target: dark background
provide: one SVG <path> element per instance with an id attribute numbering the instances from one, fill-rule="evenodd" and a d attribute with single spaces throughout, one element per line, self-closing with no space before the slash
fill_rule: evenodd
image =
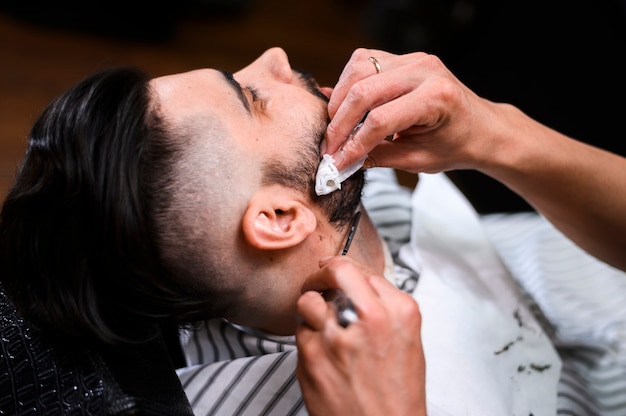
<path id="1" fill-rule="evenodd" d="M 535 119 L 570 136 L 626 156 L 626 136 L 624 127 L 626 117 L 626 0 L 567 1 L 561 0 L 452 0 L 385 1 L 381 0 L 372 3 L 376 10 L 368 13 L 368 26 L 382 47 L 397 52 L 421 50 L 438 54 L 458 78 L 480 95 L 493 100 L 513 103 Z M 524 201 L 499 183 L 477 172 L 457 172 L 449 174 L 465 192 L 480 212 L 530 210 Z"/>

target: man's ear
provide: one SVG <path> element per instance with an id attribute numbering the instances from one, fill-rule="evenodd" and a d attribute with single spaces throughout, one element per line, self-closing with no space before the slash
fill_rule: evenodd
<path id="1" fill-rule="evenodd" d="M 242 226 L 245 238 L 251 246 L 264 250 L 274 250 L 292 247 L 304 241 L 317 228 L 317 219 L 314 212 L 305 204 L 293 196 L 293 191 L 280 187 L 271 187 L 258 192 L 252 197 L 244 214 Z"/>

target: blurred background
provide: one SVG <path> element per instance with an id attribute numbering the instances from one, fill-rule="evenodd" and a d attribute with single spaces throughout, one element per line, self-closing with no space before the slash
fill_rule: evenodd
<path id="1" fill-rule="evenodd" d="M 281 45 L 288 53 L 292 66 L 308 70 L 324 85 L 333 85 L 355 47 L 380 48 L 399 53 L 421 50 L 438 54 L 459 78 L 478 93 L 492 100 L 511 102 L 540 121 L 581 140 L 626 155 L 626 143 L 623 125 L 626 118 L 626 67 L 623 60 L 626 49 L 626 0 L 583 0 L 576 2 L 557 0 L 305 0 L 288 2 L 276 0 L 179 0 L 169 3 L 144 0 L 95 0 L 88 2 L 73 0 L 2 0 L 0 7 L 0 201 L 4 199 L 18 163 L 25 150 L 28 130 L 40 111 L 49 101 L 85 76 L 104 67 L 135 64 L 155 76 L 209 66 L 235 71 L 251 61 L 268 48 Z M 475 172 L 456 172 L 450 175 L 481 213 L 530 210 L 524 202 L 499 184 Z M 400 180 L 411 185 L 413 177 L 402 175 Z"/>
<path id="2" fill-rule="evenodd" d="M 368 44 L 363 25 L 364 2 L 346 0 L 284 1 L 272 0 L 178 0 L 171 2 L 140 0 L 97 0 L 87 1 L 67 0 L 0 0 L 0 15 L 0 201 L 4 199 L 18 163 L 24 152 L 29 129 L 41 110 L 55 97 L 89 74 L 103 68 L 122 65 L 136 65 L 156 76 L 206 67 L 214 67 L 234 71 L 248 64 L 269 47 L 282 46 L 287 52 L 293 67 L 308 69 L 322 84 L 333 85 L 354 48 Z"/>

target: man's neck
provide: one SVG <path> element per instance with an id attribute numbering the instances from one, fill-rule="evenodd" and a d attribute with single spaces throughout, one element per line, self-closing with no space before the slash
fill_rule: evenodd
<path id="1" fill-rule="evenodd" d="M 375 227 L 364 209 L 362 207 L 362 216 L 357 230 L 355 234 L 348 254 L 347 255 L 378 273 L 383 274 L 385 266 L 384 251 L 380 237 Z"/>

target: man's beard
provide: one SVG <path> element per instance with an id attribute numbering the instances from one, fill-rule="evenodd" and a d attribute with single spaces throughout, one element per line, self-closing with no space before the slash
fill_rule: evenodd
<path id="1" fill-rule="evenodd" d="M 314 192 L 315 182 L 315 176 L 317 172 L 317 167 L 321 159 L 321 155 L 319 151 L 320 144 L 324 137 L 328 123 L 327 119 L 321 128 L 318 127 L 317 135 L 316 168 L 313 177 L 312 188 L 310 193 L 313 199 L 328 216 L 330 222 L 342 226 L 348 223 L 360 205 L 363 187 L 365 182 L 364 170 L 359 170 L 347 179 L 341 184 L 341 188 L 325 195 L 319 196 Z"/>
<path id="2" fill-rule="evenodd" d="M 290 166 L 281 162 L 273 161 L 266 163 L 265 173 L 270 172 L 273 180 L 308 194 L 310 198 L 327 216 L 330 223 L 339 226 L 344 226 L 349 222 L 360 205 L 365 178 L 364 172 L 360 170 L 342 183 L 341 189 L 319 197 L 315 192 L 315 182 L 317 169 L 321 160 L 320 145 L 324 138 L 329 121 L 327 110 L 328 99 L 319 89 L 311 74 L 302 70 L 294 70 L 309 92 L 321 99 L 325 105 L 316 116 L 316 120 L 309 124 L 310 128 L 305 131 L 301 137 L 295 140 L 294 152 L 300 156 L 296 158 L 295 163 Z"/>

